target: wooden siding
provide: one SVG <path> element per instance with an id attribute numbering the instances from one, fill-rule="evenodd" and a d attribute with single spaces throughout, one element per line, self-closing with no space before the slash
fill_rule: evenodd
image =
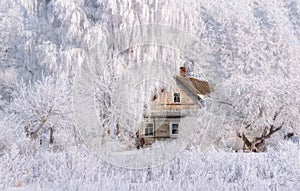
<path id="1" fill-rule="evenodd" d="M 154 111 L 167 110 L 187 110 L 200 109 L 200 107 L 197 102 L 198 98 L 180 82 L 176 79 L 176 84 L 171 88 L 166 89 L 153 101 L 151 105 L 150 110 Z M 174 103 L 174 96 L 173 98 L 174 93 L 180 93 L 180 103 Z"/>
<path id="2" fill-rule="evenodd" d="M 155 118 L 155 137 L 166 137 L 170 136 L 170 119 L 159 118 Z"/>

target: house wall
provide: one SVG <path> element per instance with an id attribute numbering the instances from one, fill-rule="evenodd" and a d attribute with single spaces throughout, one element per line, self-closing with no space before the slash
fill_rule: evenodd
<path id="1" fill-rule="evenodd" d="M 145 142 L 145 144 L 151 144 L 156 140 L 161 140 L 171 138 L 170 125 L 173 122 L 179 122 L 180 124 L 180 118 L 147 118 L 143 124 L 143 128 L 141 129 L 140 130 L 140 137 L 144 138 Z M 146 122 L 147 123 L 150 122 L 154 124 L 154 136 L 152 137 L 145 137 L 144 134 L 144 130 L 146 126 Z"/>
<path id="2" fill-rule="evenodd" d="M 197 102 L 197 96 L 196 96 L 191 92 L 180 82 L 176 80 L 176 83 L 174 83 L 173 87 L 165 90 L 153 101 L 150 107 L 151 111 L 156 111 L 175 110 L 187 110 L 200 109 L 200 107 Z M 174 103 L 174 99 L 173 94 L 175 93 L 180 93 L 180 103 Z"/>
<path id="3" fill-rule="evenodd" d="M 155 136 L 158 137 L 170 137 L 170 119 L 159 118 L 155 118 Z"/>

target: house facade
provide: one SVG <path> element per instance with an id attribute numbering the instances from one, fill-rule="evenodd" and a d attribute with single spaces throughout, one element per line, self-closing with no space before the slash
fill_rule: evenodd
<path id="1" fill-rule="evenodd" d="M 211 89 L 208 82 L 199 80 L 191 77 L 186 76 L 186 67 L 180 67 L 180 71 L 179 75 L 175 75 L 172 83 L 172 87 L 161 89 L 159 95 L 154 95 L 150 107 L 150 111 L 148 114 L 144 115 L 144 119 L 137 133 L 137 136 L 141 143 L 141 146 L 151 144 L 157 140 L 172 139 L 180 136 L 180 129 L 185 127 L 181 126 L 180 120 L 186 116 L 190 116 L 196 113 L 201 108 L 201 104 L 203 97 L 210 95 Z"/>

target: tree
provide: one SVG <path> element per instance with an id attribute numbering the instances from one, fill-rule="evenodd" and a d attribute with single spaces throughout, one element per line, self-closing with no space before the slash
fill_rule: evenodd
<path id="1" fill-rule="evenodd" d="M 31 86 L 21 84 L 18 89 L 18 97 L 16 97 L 14 103 L 9 107 L 8 112 L 12 115 L 12 119 L 17 122 L 20 127 L 24 129 L 27 135 L 34 139 L 41 138 L 42 134 L 49 133 L 50 137 L 47 142 L 53 144 L 54 136 L 54 129 L 56 133 L 57 139 L 64 142 L 68 141 L 63 139 L 63 137 L 58 137 L 63 135 L 65 139 L 68 134 L 63 134 L 67 132 L 72 132 L 71 115 L 72 115 L 70 105 L 71 105 L 70 94 L 70 87 L 67 80 L 63 78 L 57 77 L 50 77 L 44 77 L 42 81 L 37 82 Z"/>
<path id="2" fill-rule="evenodd" d="M 268 125 L 270 126 L 265 126 L 263 132 L 260 137 L 254 137 L 250 142 L 249 138 L 246 137 L 245 133 L 238 133 L 238 135 L 236 135 L 244 141 L 244 145 L 248 148 L 244 148 L 247 150 L 251 152 L 259 152 L 266 151 L 266 147 L 265 142 L 266 144 L 266 139 L 271 138 L 271 135 L 276 132 L 280 130 L 283 127 L 284 123 L 283 121 L 278 127 L 275 127 L 275 123 L 276 119 L 280 113 L 280 111 L 276 112 L 275 113 L 272 120 L 272 124 Z M 248 128 L 252 125 L 250 124 L 245 128 Z"/>

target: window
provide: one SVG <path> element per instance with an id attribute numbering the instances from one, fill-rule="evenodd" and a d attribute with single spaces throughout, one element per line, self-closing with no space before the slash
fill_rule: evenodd
<path id="1" fill-rule="evenodd" d="M 153 123 L 146 123 L 145 128 L 145 136 L 154 136 L 154 127 Z"/>
<path id="2" fill-rule="evenodd" d="M 179 133 L 179 123 L 177 122 L 173 123 L 171 123 L 170 126 L 171 135 L 178 135 Z"/>
<path id="3" fill-rule="evenodd" d="M 174 93 L 174 103 L 180 103 L 180 93 Z"/>

